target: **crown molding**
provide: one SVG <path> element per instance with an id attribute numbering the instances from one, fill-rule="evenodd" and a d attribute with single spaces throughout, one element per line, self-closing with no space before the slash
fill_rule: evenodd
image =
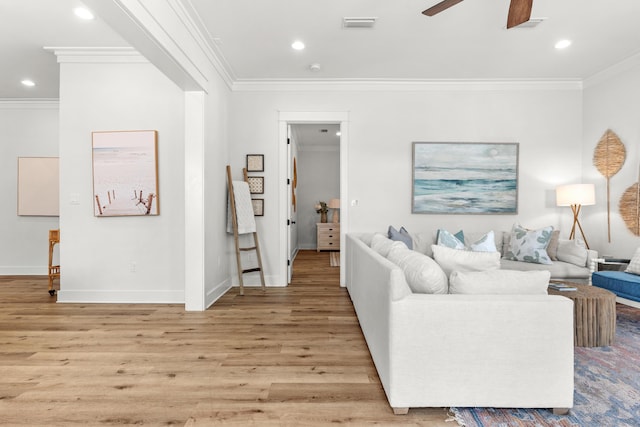
<path id="1" fill-rule="evenodd" d="M 44 49 L 52 52 L 56 55 L 58 63 L 148 63 L 149 61 L 137 51 L 130 47 L 49 47 L 45 46 Z"/>
<path id="2" fill-rule="evenodd" d="M 584 80 L 584 87 L 587 88 L 599 84 L 630 70 L 640 66 L 640 53 L 636 53 L 636 54 L 621 61 L 607 68 L 592 75 Z"/>
<path id="3" fill-rule="evenodd" d="M 59 108 L 59 100 L 54 98 L 0 98 L 0 109 L 48 109 L 55 110 Z"/>
<path id="4" fill-rule="evenodd" d="M 526 91 L 549 90 L 582 90 L 583 86 L 582 80 L 578 79 L 554 80 L 451 80 L 370 80 L 345 79 L 335 79 L 331 80 L 238 80 L 233 83 L 232 90 L 237 92 L 252 91 L 276 91 L 280 92 L 295 91 L 412 91 L 484 91 L 521 90 Z"/>

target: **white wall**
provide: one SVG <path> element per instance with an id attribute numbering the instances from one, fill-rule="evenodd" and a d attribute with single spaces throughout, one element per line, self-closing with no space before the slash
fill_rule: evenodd
<path id="1" fill-rule="evenodd" d="M 278 165 L 272 163 L 278 153 L 278 111 L 349 111 L 348 177 L 348 200 L 358 200 L 358 207 L 349 207 L 349 222 L 341 227 L 349 231 L 386 230 L 389 224 L 403 225 L 411 231 L 430 230 L 435 227 L 508 230 L 515 220 L 528 227 L 538 227 L 550 224 L 561 228 L 567 236 L 571 218 L 566 210 L 555 206 L 555 186 L 581 179 L 582 94 L 579 86 L 570 84 L 524 84 L 518 85 L 475 85 L 456 87 L 444 84 L 427 86 L 408 91 L 404 87 L 360 90 L 345 90 L 322 88 L 314 90 L 254 90 L 238 86 L 232 97 L 230 132 L 230 159 L 239 168 L 246 152 L 264 153 L 270 164 L 265 173 L 266 214 L 258 224 L 267 257 L 266 274 L 277 274 L 279 246 L 277 202 L 280 186 L 277 180 Z M 520 142 L 519 215 L 411 215 L 411 145 L 413 141 Z M 281 283 L 283 279 L 273 276 L 272 281 Z"/>
<path id="2" fill-rule="evenodd" d="M 316 223 L 320 222 L 320 214 L 316 213 L 314 206 L 320 201 L 328 203 L 331 198 L 340 198 L 340 154 L 337 148 L 331 151 L 325 150 L 304 149 L 299 152 L 298 174 L 299 178 L 298 194 L 299 204 L 298 226 L 299 232 L 299 245 L 301 249 L 316 249 L 317 242 Z M 328 221 L 332 220 L 333 211 L 329 210 Z"/>
<path id="3" fill-rule="evenodd" d="M 2 199 L 0 206 L 0 275 L 18 275 L 27 274 L 42 275 L 47 274 L 48 252 L 48 230 L 58 228 L 58 217 L 17 216 L 17 171 L 18 157 L 58 157 L 58 101 L 32 101 L 0 100 L 0 195 Z"/>
<path id="4" fill-rule="evenodd" d="M 89 56 L 84 64 L 77 56 L 68 62 L 61 56 L 60 87 L 60 225 L 63 242 L 61 246 L 61 290 L 57 300 L 63 302 L 168 302 L 179 303 L 184 301 L 184 231 L 185 227 L 184 210 L 184 93 L 153 66 L 145 62 L 118 62 L 117 58 L 110 58 L 108 63 L 92 62 Z M 93 213 L 91 132 L 101 130 L 134 130 L 153 129 L 158 130 L 159 216 L 95 217 Z M 78 198 L 79 204 L 69 203 L 75 194 Z M 136 264 L 135 273 L 131 268 L 132 263 Z"/>
<path id="5" fill-rule="evenodd" d="M 581 219 L 586 236 L 591 246 L 596 247 L 602 255 L 609 255 L 629 259 L 640 245 L 640 238 L 632 233 L 627 227 L 620 216 L 619 205 L 620 198 L 626 189 L 640 180 L 640 128 L 639 124 L 640 110 L 640 54 L 586 82 L 584 93 L 584 149 L 583 156 L 584 182 L 596 184 L 596 206 L 583 207 Z M 598 142 L 607 129 L 613 130 L 621 139 L 626 148 L 626 160 L 621 170 L 610 179 L 611 235 L 611 242 L 608 242 L 606 180 L 595 167 L 593 163 L 594 150 Z"/>

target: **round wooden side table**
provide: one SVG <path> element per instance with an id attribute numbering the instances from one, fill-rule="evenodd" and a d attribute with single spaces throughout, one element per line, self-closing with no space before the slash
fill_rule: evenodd
<path id="1" fill-rule="evenodd" d="M 549 288 L 548 293 L 554 295 L 561 295 L 574 301 L 574 345 L 581 347 L 591 347 L 608 346 L 614 343 L 616 323 L 616 295 L 609 291 L 595 286 L 579 284 L 563 281 L 562 283 L 573 286 L 578 289 L 574 291 L 559 291 Z"/>

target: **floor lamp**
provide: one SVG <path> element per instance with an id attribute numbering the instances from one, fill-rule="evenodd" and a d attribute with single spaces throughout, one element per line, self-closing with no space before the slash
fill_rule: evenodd
<path id="1" fill-rule="evenodd" d="M 582 206 L 595 205 L 595 189 L 593 184 L 574 184 L 561 186 L 556 188 L 556 202 L 557 206 L 570 206 L 573 213 L 573 223 L 569 239 L 574 239 L 576 235 L 576 226 L 578 227 L 585 243 L 586 248 L 589 249 L 589 246 L 581 225 L 579 221 L 579 214 Z"/>

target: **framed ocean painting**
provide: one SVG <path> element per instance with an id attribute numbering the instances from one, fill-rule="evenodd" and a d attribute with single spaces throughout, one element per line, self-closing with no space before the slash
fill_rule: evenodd
<path id="1" fill-rule="evenodd" d="M 465 143 L 413 142 L 413 168 L 412 213 L 429 214 L 517 214 L 518 202 L 518 169 L 519 143 Z"/>

